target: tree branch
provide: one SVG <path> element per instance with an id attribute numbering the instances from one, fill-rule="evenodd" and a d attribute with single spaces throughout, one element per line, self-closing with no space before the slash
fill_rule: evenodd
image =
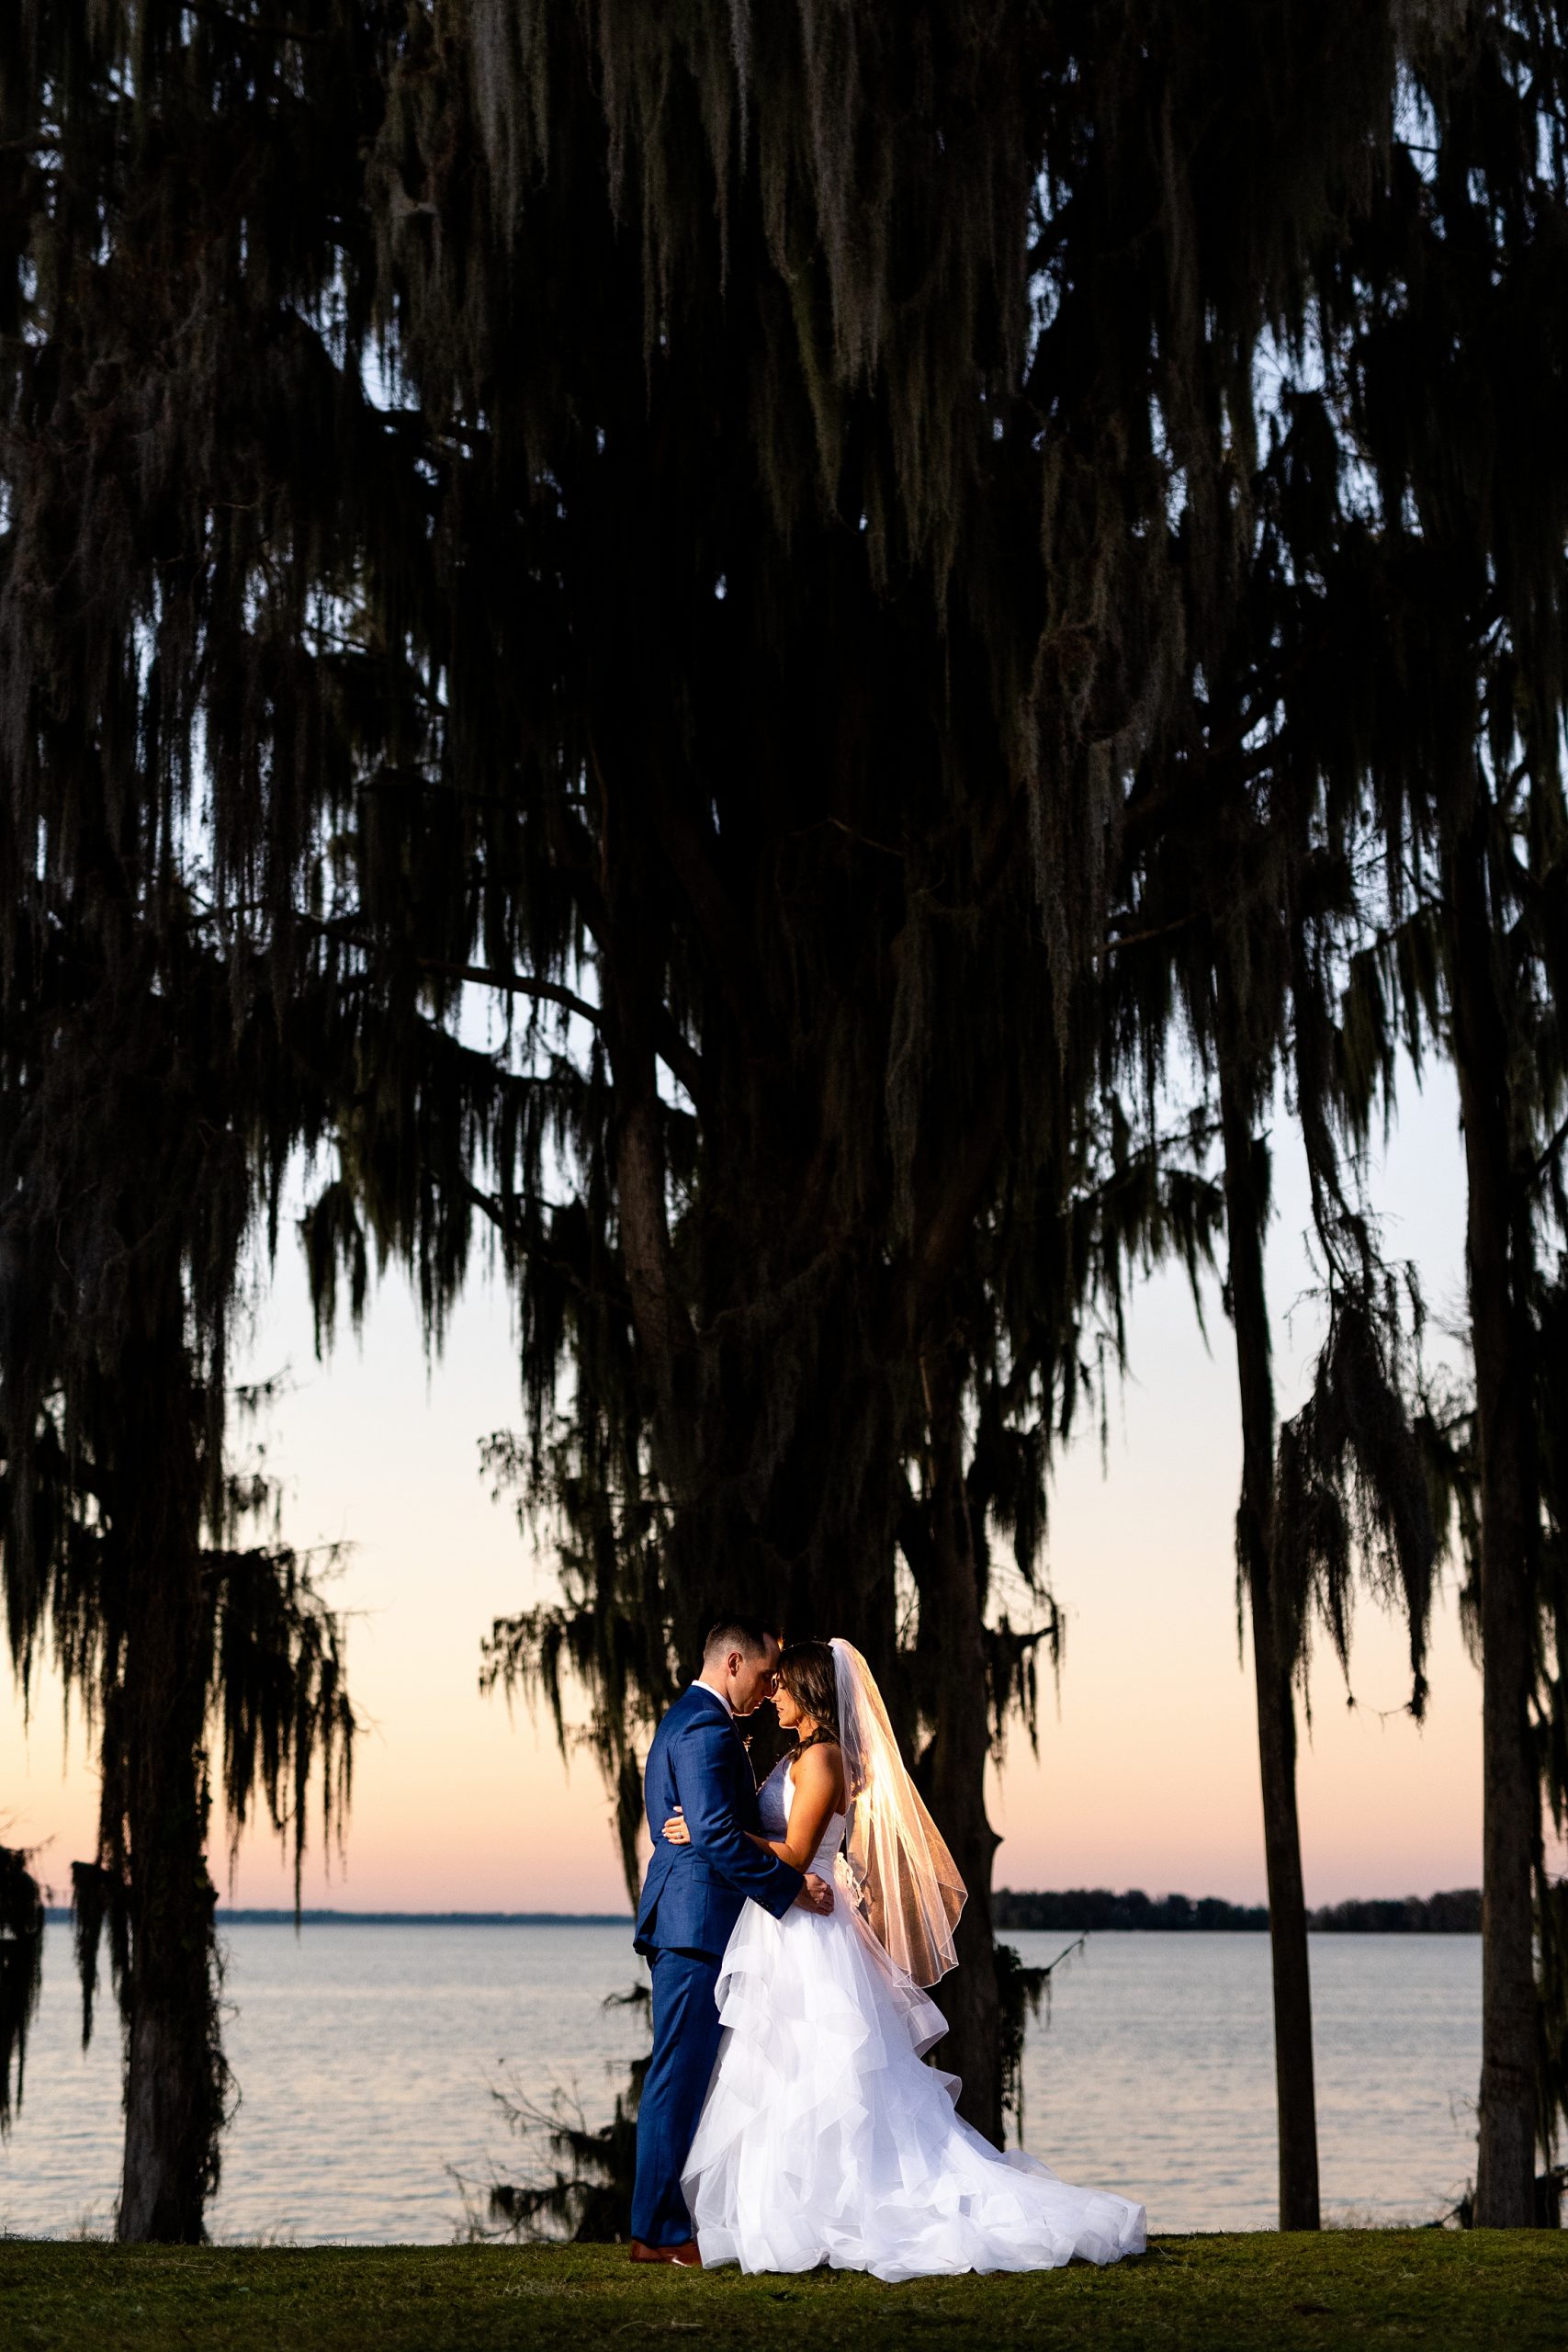
<path id="1" fill-rule="evenodd" d="M 1529 1181 L 1532 1187 L 1538 1183 L 1557 1154 L 1568 1141 L 1568 1116 L 1564 1117 L 1535 1161 Z"/>
<path id="2" fill-rule="evenodd" d="M 600 1008 L 565 986 L 531 976 L 503 971 L 498 968 L 420 956 L 412 959 L 418 970 L 493 989 L 501 992 L 525 995 L 557 1004 L 596 1026 L 600 1020 Z"/>
<path id="3" fill-rule="evenodd" d="M 752 1054 L 763 1051 L 757 1015 L 763 1000 L 750 934 L 738 917 L 713 862 L 701 828 L 673 803 L 670 795 L 656 786 L 646 793 L 646 814 L 673 880 L 684 895 L 711 955 L 722 991 L 740 1037 Z M 603 803 L 608 808 L 611 799 L 598 750 L 590 742 L 587 758 Z"/>

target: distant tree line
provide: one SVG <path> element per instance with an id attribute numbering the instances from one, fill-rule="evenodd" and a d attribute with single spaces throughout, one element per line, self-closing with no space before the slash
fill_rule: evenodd
<path id="1" fill-rule="evenodd" d="M 1267 1906 L 1237 1905 L 1213 1896 L 1193 1899 L 1179 1893 L 1152 1897 L 1138 1889 L 1118 1894 L 1101 1888 L 1029 1893 L 1000 1889 L 994 1895 L 994 1920 L 998 1930 L 1069 1932 L 1139 1930 L 1233 1932 L 1267 1932 L 1270 1920 Z M 1482 1930 L 1482 1891 L 1461 1890 L 1421 1898 L 1353 1900 L 1307 1912 L 1308 1928 L 1314 1933 L 1480 1934 Z"/>
<path id="2" fill-rule="evenodd" d="M 640 1757 L 705 1621 L 740 1604 L 867 1651 L 968 1884 L 946 2045 L 972 2120 L 998 2134 L 1021 1978 L 996 1952 L 985 1778 L 1062 1657 L 1044 1538 L 1054 1463 L 1124 1366 L 1130 1290 L 1160 1261 L 1222 1276 L 1244 1436 L 1234 1562 L 1255 1671 L 1285 2224 L 1320 2219 L 1296 1730 L 1314 1642 L 1347 1660 L 1360 1593 L 1400 1613 L 1419 1716 L 1432 1596 L 1446 1548 L 1483 1680 L 1483 1972 L 1477 2218 L 1522 2225 L 1568 2098 L 1568 1906 L 1543 1832 L 1568 1806 L 1568 1068 L 1561 1008 L 1568 969 L 1568 6 L 1219 0 L 586 9 L 560 0 L 337 0 L 305 22 L 264 0 L 16 0 L 0 42 L 0 1570 L 18 1680 L 51 1656 L 97 1747 L 99 1836 L 73 1874 L 86 2014 L 106 1943 L 126 2040 L 125 2237 L 200 2236 L 228 2110 L 209 1844 L 263 1807 L 299 1860 L 310 1805 L 341 1821 L 354 1735 L 337 1621 L 247 1463 L 230 1364 L 237 1310 L 276 1259 L 297 1198 L 322 1351 L 389 1264 L 412 1276 L 433 1352 L 463 1282 L 493 1269 L 515 1305 L 523 1400 L 483 1459 L 558 1571 L 554 1594 L 490 1630 L 482 1677 L 567 1717 L 581 1697 L 634 1880 Z M 1452 1067 L 1463 1114 L 1468 1315 L 1446 1374 L 1427 1363 L 1419 1285 L 1387 1252 L 1364 1174 L 1369 1140 L 1434 1057 Z M 1301 1408 L 1278 1412 L 1264 1251 L 1279 1119 L 1305 1149 L 1324 1338 Z M 0 2052 L 19 2069 L 37 1984 L 37 1882 L 17 1856 L 0 1873 Z"/>
<path id="3" fill-rule="evenodd" d="M 1401 1900 L 1350 1900 L 1317 1910 L 1310 1915 L 1314 1930 L 1318 1933 L 1437 1934 L 1479 1935 L 1483 1929 L 1483 1900 L 1480 1889 L 1439 1893 L 1427 1898 L 1409 1896 Z"/>

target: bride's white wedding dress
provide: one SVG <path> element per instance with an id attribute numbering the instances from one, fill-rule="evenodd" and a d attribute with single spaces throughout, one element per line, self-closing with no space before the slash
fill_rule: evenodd
<path id="1" fill-rule="evenodd" d="M 1021 2151 L 1000 2154 L 954 2113 L 957 2081 L 920 2062 L 946 2028 L 937 2007 L 892 1962 L 855 1906 L 848 1867 L 839 1863 L 847 1816 L 833 1815 L 811 1866 L 838 1887 L 829 1917 L 793 1907 L 778 1921 L 749 1901 L 725 1951 L 716 1992 L 725 2032 L 682 2183 L 705 2267 L 735 2260 L 747 2272 L 795 2272 L 821 2265 L 865 2270 L 889 2281 L 941 2273 L 1030 2270 L 1064 2265 L 1076 2255 L 1102 2264 L 1145 2249 L 1145 2209 L 1113 2193 L 1074 2188 Z M 762 1834 L 784 1838 L 794 1794 L 785 1759 L 758 1792 Z"/>

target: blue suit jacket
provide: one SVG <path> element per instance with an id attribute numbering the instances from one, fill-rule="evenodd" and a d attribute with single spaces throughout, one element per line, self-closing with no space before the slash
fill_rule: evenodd
<path id="1" fill-rule="evenodd" d="M 746 1898 L 754 1899 L 776 1918 L 790 1907 L 801 1890 L 804 1875 L 753 1843 L 745 1832 L 759 1828 L 755 1788 L 749 1758 L 732 1718 L 716 1694 L 694 1682 L 671 1707 L 657 1730 L 645 1770 L 645 1805 L 653 1846 L 635 1928 L 635 1950 L 648 1955 L 667 1948 L 721 1957 Z M 660 1832 L 677 1804 L 682 1807 L 692 1842 L 687 1847 L 669 1844 Z"/>

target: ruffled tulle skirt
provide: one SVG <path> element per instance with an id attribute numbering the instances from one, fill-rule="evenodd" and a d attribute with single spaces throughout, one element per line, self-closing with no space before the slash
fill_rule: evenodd
<path id="1" fill-rule="evenodd" d="M 1077 2256 L 1102 2264 L 1145 2249 L 1145 2209 L 1111 2192 L 1074 2188 L 1021 2151 L 1001 2154 L 954 2113 L 957 2080 L 920 2063 L 945 2028 L 934 2003 L 897 1973 L 842 1892 L 828 1918 L 793 1908 L 778 1922 L 748 1902 L 725 1953 L 716 1992 L 725 2032 L 682 2183 L 705 2266 L 735 2261 L 747 2272 L 793 2272 L 827 2265 L 867 2271 L 887 2281 L 964 2271 L 1021 2271 L 1062 2266 Z"/>

